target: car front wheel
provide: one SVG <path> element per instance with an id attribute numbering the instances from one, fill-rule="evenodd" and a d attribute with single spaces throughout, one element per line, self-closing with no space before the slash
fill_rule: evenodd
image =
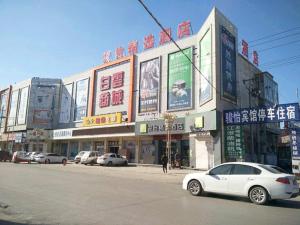
<path id="1" fill-rule="evenodd" d="M 190 181 L 188 185 L 188 189 L 193 196 L 199 196 L 201 194 L 202 190 L 202 188 L 200 182 L 196 180 L 191 180 L 193 181 Z"/>
<path id="2" fill-rule="evenodd" d="M 249 199 L 255 204 L 262 205 L 267 203 L 268 199 L 268 193 L 265 188 L 258 186 L 256 186 L 252 188 L 249 193 Z"/>

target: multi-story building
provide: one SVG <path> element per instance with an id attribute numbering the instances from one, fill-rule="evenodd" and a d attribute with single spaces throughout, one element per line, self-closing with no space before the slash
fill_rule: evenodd
<path id="1" fill-rule="evenodd" d="M 26 150 L 27 151 L 46 151 L 51 148 L 49 138 L 50 140 L 50 130 L 51 130 L 58 125 L 56 120 L 59 109 L 58 105 L 59 99 L 60 83 L 61 83 L 60 79 L 50 79 L 34 77 L 34 78 L 13 85 L 1 92 L 1 149 L 12 151 Z"/>
<path id="2" fill-rule="evenodd" d="M 50 86 L 54 85 L 51 104 L 47 101 L 48 109 L 34 109 L 40 104 L 35 104 L 34 99 L 39 100 L 39 95 L 34 93 L 40 89 L 30 89 L 30 99 L 27 110 L 28 118 L 28 123 L 17 130 L 17 123 L 12 130 L 7 124 L 5 134 L 18 131 L 39 130 L 52 130 L 50 137 L 47 142 L 48 151 L 54 151 L 73 158 L 81 150 L 96 150 L 102 152 L 118 152 L 127 156 L 130 162 L 149 164 L 158 164 L 166 148 L 166 129 L 164 116 L 167 111 L 176 117 L 172 125 L 171 134 L 171 155 L 180 155 L 184 166 L 206 169 L 228 160 L 261 160 L 260 152 L 249 150 L 250 128 L 238 128 L 242 135 L 244 154 L 239 158 L 227 158 L 226 133 L 223 123 L 222 110 L 253 106 L 261 103 L 261 99 L 253 96 L 247 88 L 245 80 L 257 80 L 256 77 L 265 77 L 259 69 L 238 53 L 238 35 L 237 28 L 221 13 L 214 8 L 198 32 L 193 35 L 185 35 L 176 41 L 181 50 L 165 37 L 165 41 L 155 48 L 145 45 L 145 51 L 111 61 L 78 74 L 59 80 L 51 80 Z M 11 100 L 15 92 L 4 90 L 2 99 L 7 99 L 10 105 L 21 105 Z M 38 117 L 51 119 L 51 123 L 40 123 L 42 126 L 33 125 L 35 112 Z M 12 109 L 6 110 L 6 104 L 3 100 L 3 110 L 18 116 Z M 251 134 L 259 136 L 257 132 L 252 129 Z M 14 91 L 22 88 L 13 86 Z M 9 101 L 7 92 L 11 92 Z M 47 117 L 49 109 L 51 117 Z M 258 143 L 257 138 L 253 141 Z"/>

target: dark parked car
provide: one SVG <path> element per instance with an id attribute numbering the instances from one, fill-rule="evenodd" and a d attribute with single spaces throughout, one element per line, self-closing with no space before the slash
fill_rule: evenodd
<path id="1" fill-rule="evenodd" d="M 0 161 L 5 161 L 3 162 L 10 161 L 11 163 L 12 155 L 7 151 L 2 151 L 1 149 L 0 154 Z"/>

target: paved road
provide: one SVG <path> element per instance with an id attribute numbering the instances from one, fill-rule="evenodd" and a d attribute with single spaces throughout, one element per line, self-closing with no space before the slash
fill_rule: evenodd
<path id="1" fill-rule="evenodd" d="M 0 163 L 0 224 L 63 224 L 82 225 L 86 224 L 109 225 L 199 225 L 204 224 L 215 225 L 234 224 L 279 225 L 300 224 L 300 198 L 274 202 L 267 206 L 258 206 L 250 203 L 246 200 L 235 198 L 212 195 L 201 197 L 194 197 L 181 189 L 180 183 L 186 171 L 174 170 L 167 175 L 162 173 L 160 168 L 123 167 L 115 168 L 110 168 L 94 166 L 70 165 L 65 166 L 59 165 L 18 164 Z"/>

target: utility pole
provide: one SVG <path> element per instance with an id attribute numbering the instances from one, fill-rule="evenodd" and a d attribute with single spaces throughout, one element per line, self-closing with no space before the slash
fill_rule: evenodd
<path id="1" fill-rule="evenodd" d="M 248 96 L 249 108 L 253 107 L 252 106 L 252 98 L 250 97 L 258 97 L 259 95 L 259 91 L 257 86 L 256 83 L 257 79 L 256 81 L 255 76 L 254 78 L 248 79 L 243 80 L 243 84 L 244 84 L 248 91 Z M 254 141 L 253 128 L 253 124 L 249 124 L 250 128 L 250 134 L 251 142 L 250 147 L 251 157 L 251 161 L 254 161 Z"/>

